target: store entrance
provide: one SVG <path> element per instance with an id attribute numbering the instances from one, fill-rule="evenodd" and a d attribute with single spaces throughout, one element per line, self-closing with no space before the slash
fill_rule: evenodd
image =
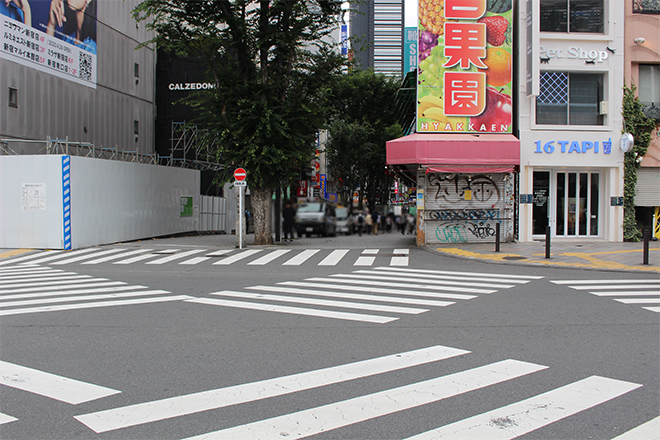
<path id="1" fill-rule="evenodd" d="M 533 236 L 545 235 L 547 226 L 550 226 L 552 236 L 563 237 L 594 237 L 599 236 L 600 211 L 600 176 L 599 172 L 581 171 L 533 171 Z"/>

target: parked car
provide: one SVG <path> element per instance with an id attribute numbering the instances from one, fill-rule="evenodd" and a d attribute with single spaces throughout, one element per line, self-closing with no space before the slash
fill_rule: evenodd
<path id="1" fill-rule="evenodd" d="M 313 234 L 317 234 L 321 236 L 335 236 L 337 232 L 336 214 L 334 205 L 327 202 L 312 202 L 310 203 L 303 203 L 299 205 L 295 219 L 296 221 L 296 231 L 298 236 L 304 235 L 308 237 Z"/>
<path id="2" fill-rule="evenodd" d="M 353 215 L 350 213 L 348 208 L 344 207 L 336 207 L 336 225 L 338 233 L 343 233 L 347 235 L 351 235 L 354 231 L 353 219 Z"/>

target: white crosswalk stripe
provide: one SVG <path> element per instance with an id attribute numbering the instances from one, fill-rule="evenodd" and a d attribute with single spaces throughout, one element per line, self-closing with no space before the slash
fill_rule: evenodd
<path id="1" fill-rule="evenodd" d="M 17 418 L 10 416 L 6 414 L 0 413 L 0 425 L 18 420 Z"/>
<path id="2" fill-rule="evenodd" d="M 379 391 L 300 410 L 228 428 L 224 417 L 217 421 L 219 430 L 193 436 L 188 439 L 300 439 L 403 411 L 413 411 L 423 405 L 435 405 L 438 411 L 453 403 L 453 398 L 468 393 L 487 398 L 496 406 L 500 398 L 506 399 L 506 388 L 518 389 L 517 380 L 552 367 L 513 359 L 508 359 L 470 367 L 444 375 L 391 388 L 386 386 Z M 333 385 L 334 389 L 353 389 L 352 381 L 369 377 L 373 383 L 385 383 L 386 374 L 398 371 L 402 376 L 415 367 L 454 359 L 454 365 L 471 352 L 451 347 L 434 346 L 280 377 L 171 397 L 83 414 L 73 417 L 97 434 L 184 417 L 200 413 L 297 393 L 305 392 L 310 402 L 316 401 L 311 393 L 322 392 L 322 387 Z M 640 388 L 640 384 L 596 376 L 590 376 L 572 383 L 553 385 L 558 387 L 515 403 L 508 403 L 485 413 L 464 419 L 424 433 L 414 432 L 414 425 L 406 428 L 414 439 L 440 438 L 463 439 L 511 439 L 559 421 Z M 621 436 L 621 440 L 646 438 L 659 423 L 655 419 Z"/>
<path id="3" fill-rule="evenodd" d="M 351 261 L 353 266 L 373 266 L 378 262 L 387 264 L 392 267 L 405 267 L 409 265 L 410 249 L 394 249 L 392 254 L 378 249 L 306 249 L 302 250 L 290 249 L 250 249 L 246 250 L 224 249 L 209 251 L 202 249 L 168 249 L 156 251 L 152 249 L 129 249 L 121 247 L 108 249 L 96 248 L 83 249 L 71 252 L 67 251 L 47 251 L 3 260 L 0 264 L 19 263 L 25 270 L 30 265 L 48 264 L 60 266 L 77 263 L 83 265 L 96 265 L 106 263 L 120 265 L 128 265 L 142 262 L 148 265 L 163 265 L 169 263 L 192 266 L 211 261 L 212 265 L 226 266 L 234 264 L 260 265 L 277 264 L 288 266 L 299 266 L 305 264 L 321 266 L 336 266 L 341 262 Z M 312 258 L 318 254 L 323 256 L 320 260 Z M 358 255 L 349 259 L 350 254 Z M 288 255 L 287 259 L 279 258 Z"/>
<path id="4" fill-rule="evenodd" d="M 119 393 L 120 391 L 56 375 L 14 364 L 8 362 L 0 361 L 0 384 L 32 393 L 37 394 L 63 402 L 75 405 Z"/>
<path id="5" fill-rule="evenodd" d="M 480 294 L 490 294 L 502 289 L 514 287 L 501 273 L 498 278 L 492 278 L 487 274 L 473 274 L 472 279 L 463 273 L 459 276 L 462 281 L 453 281 L 458 276 L 446 271 L 437 276 L 428 271 L 405 270 L 405 272 L 389 271 L 385 267 L 367 270 L 357 270 L 350 274 L 336 274 L 329 277 L 313 277 L 300 281 L 283 281 L 274 286 L 259 285 L 246 287 L 244 291 L 232 291 L 226 290 L 210 293 L 210 295 L 233 298 L 232 300 L 224 299 L 195 299 L 187 302 L 282 313 L 385 324 L 401 318 L 390 315 L 416 315 L 430 311 L 429 307 L 444 307 L 454 304 L 458 301 L 475 299 Z M 376 314 L 337 312 L 328 310 L 329 308 L 365 310 Z M 323 307 L 323 309 L 312 309 L 308 307 L 290 306 L 295 303 Z M 471 282 L 470 279 L 492 281 L 489 283 Z M 514 281 L 518 283 L 530 282 L 516 277 Z M 383 316 L 379 314 L 384 313 L 389 316 Z"/>
<path id="6" fill-rule="evenodd" d="M 660 279 L 636 279 L 632 280 L 618 279 L 599 279 L 595 280 L 552 280 L 551 282 L 558 285 L 565 285 L 575 290 L 582 291 L 589 291 L 590 294 L 602 297 L 608 297 L 619 303 L 633 305 L 649 305 L 641 308 L 649 311 L 660 313 L 660 306 L 653 306 L 660 303 Z"/>
<path id="7" fill-rule="evenodd" d="M 0 316 L 6 316 L 103 307 L 142 304 L 171 301 L 180 301 L 193 298 L 186 295 L 172 295 L 170 291 L 160 290 L 146 290 L 147 286 L 135 285 L 131 286 L 124 282 L 118 281 L 111 281 L 105 278 L 97 278 L 87 275 L 78 275 L 73 272 L 53 271 L 46 267 L 38 271 L 22 272 L 22 268 L 3 270 L 2 275 L 21 273 L 20 278 L 3 279 L 0 283 Z"/>
<path id="8" fill-rule="evenodd" d="M 637 427 L 614 438 L 611 440 L 660 440 L 660 416 L 659 416 Z"/>

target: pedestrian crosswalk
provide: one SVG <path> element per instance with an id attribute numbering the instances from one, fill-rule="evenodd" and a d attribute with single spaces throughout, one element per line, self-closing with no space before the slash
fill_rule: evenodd
<path id="1" fill-rule="evenodd" d="M 387 265 L 396 267 L 409 265 L 410 249 L 385 250 L 381 249 L 279 249 L 271 248 L 242 250 L 232 249 L 209 250 L 205 249 L 168 249 L 156 250 L 147 248 L 132 250 L 122 247 L 110 248 L 91 248 L 68 252 L 58 251 L 44 251 L 0 261 L 0 266 L 20 264 L 25 265 L 36 265 L 47 264 L 54 267 L 74 264 L 89 265 L 109 264 L 126 265 L 141 263 L 148 265 L 164 265 L 169 263 L 178 265 L 193 266 L 205 263 L 211 266 L 227 266 L 237 264 L 245 264 L 249 266 L 279 265 L 288 266 L 299 266 L 306 264 L 321 266 L 336 266 L 342 261 L 357 266 Z"/>
<path id="2" fill-rule="evenodd" d="M 460 301 L 469 300 L 526 283 L 543 277 L 532 276 L 493 274 L 414 269 L 397 267 L 378 267 L 371 269 L 356 270 L 348 274 L 336 274 L 326 277 L 312 277 L 299 281 L 286 281 L 271 285 L 248 286 L 243 290 L 224 290 L 209 293 L 214 297 L 192 298 L 185 301 L 191 303 L 261 311 L 383 324 L 398 320 L 401 316 L 422 314 L 429 311 L 431 307 L 445 307 Z"/>
<path id="3" fill-rule="evenodd" d="M 587 291 L 591 294 L 602 297 L 609 297 L 618 302 L 625 304 L 640 305 L 643 309 L 658 313 L 660 313 L 660 279 L 656 278 L 654 279 L 606 279 L 584 280 L 555 280 L 550 282 L 560 285 L 566 285 L 576 290 Z"/>
<path id="4" fill-rule="evenodd" d="M 238 426 L 226 426 L 228 419 L 221 416 L 213 418 L 218 429 L 187 437 L 194 440 L 235 438 L 256 439 L 298 439 L 355 425 L 391 414 L 415 410 L 423 405 L 433 405 L 439 414 L 453 405 L 453 398 L 469 393 L 476 394 L 493 408 L 482 414 L 468 416 L 423 433 L 412 424 L 399 430 L 410 439 L 448 438 L 453 439 L 479 438 L 500 440 L 516 438 L 617 398 L 640 388 L 641 384 L 599 376 L 587 376 L 574 382 L 545 385 L 542 393 L 514 403 L 508 402 L 509 390 L 518 389 L 517 380 L 547 370 L 548 366 L 512 359 L 506 359 L 461 369 L 444 371 L 442 362 L 452 359 L 454 366 L 472 352 L 461 349 L 438 345 L 280 377 L 138 403 L 79 415 L 74 418 L 98 434 L 168 420 L 175 421 L 194 414 L 232 408 L 239 405 L 303 392 L 310 404 L 306 408 L 264 419 L 258 419 Z M 434 364 L 434 370 L 447 373 L 389 388 L 385 374 L 396 372 L 405 378 L 410 369 L 427 364 Z M 315 395 L 331 384 L 336 391 L 338 400 L 318 406 L 314 406 Z M 377 391 L 355 396 L 353 382 L 369 376 Z M 658 422 L 652 420 L 628 432 L 647 431 Z M 345 399 L 341 397 L 344 392 L 353 397 Z M 508 401 L 497 408 L 499 401 Z"/>
<path id="5" fill-rule="evenodd" d="M 0 268 L 0 316 L 4 316 L 106 307 L 186 300 L 193 297 L 186 295 L 175 295 L 168 291 L 157 289 L 153 290 L 141 285 L 130 285 L 124 282 L 89 276 L 43 266 L 10 266 Z"/>

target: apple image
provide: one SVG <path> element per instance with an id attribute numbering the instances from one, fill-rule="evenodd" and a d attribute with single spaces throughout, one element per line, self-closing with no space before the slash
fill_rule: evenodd
<path id="1" fill-rule="evenodd" d="M 487 87 L 486 102 L 485 110 L 479 116 L 470 117 L 470 124 L 475 131 L 496 132 L 507 131 L 512 122 L 512 104 L 511 97 L 504 94 L 492 87 Z"/>

